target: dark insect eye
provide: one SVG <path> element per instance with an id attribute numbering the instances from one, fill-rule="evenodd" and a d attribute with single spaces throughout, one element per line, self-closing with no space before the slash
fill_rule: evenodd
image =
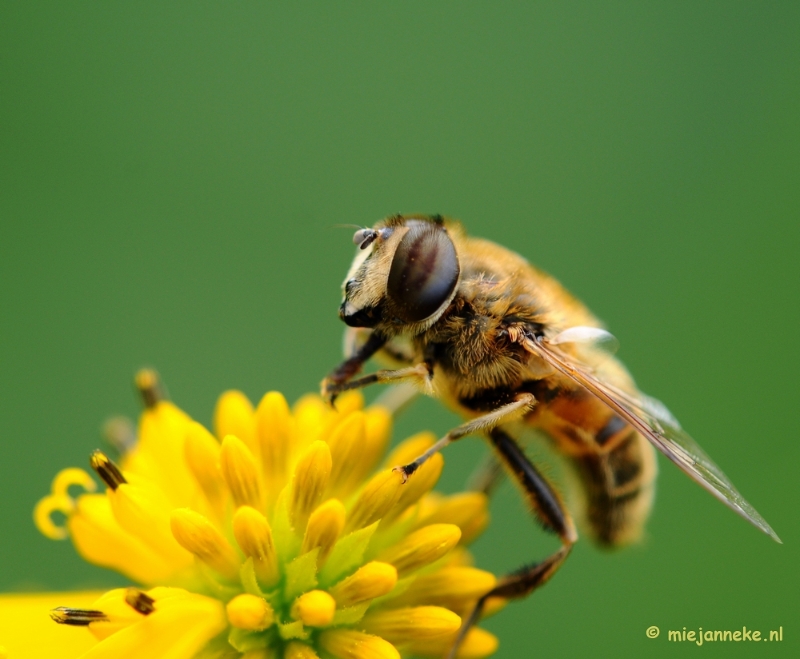
<path id="1" fill-rule="evenodd" d="M 417 322 L 432 316 L 447 300 L 456 286 L 460 270 L 455 248 L 446 231 L 440 226 L 425 222 L 413 222 L 400 242 L 394 255 L 387 283 L 387 293 L 396 306 L 397 315 L 405 322 Z"/>

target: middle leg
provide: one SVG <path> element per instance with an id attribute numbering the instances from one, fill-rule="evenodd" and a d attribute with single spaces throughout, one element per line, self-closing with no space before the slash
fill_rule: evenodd
<path id="1" fill-rule="evenodd" d="M 511 402 L 465 423 L 453 429 L 440 439 L 429 449 L 409 464 L 397 467 L 393 470 L 401 472 L 404 482 L 421 466 L 431 457 L 451 443 L 468 435 L 481 431 L 487 431 L 501 424 L 509 422 L 523 416 L 535 405 L 536 401 L 533 395 L 529 393 L 521 393 Z"/>

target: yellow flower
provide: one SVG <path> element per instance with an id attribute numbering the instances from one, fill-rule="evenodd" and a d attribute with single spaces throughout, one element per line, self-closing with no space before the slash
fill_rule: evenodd
<path id="1" fill-rule="evenodd" d="M 147 656 L 153 659 L 215 658 L 278 659 L 388 659 L 402 656 L 441 657 L 448 651 L 473 603 L 495 585 L 494 575 L 472 567 L 464 545 L 478 536 L 488 521 L 485 496 L 473 492 L 446 497 L 432 493 L 444 463 L 437 453 L 404 485 L 392 466 L 409 462 L 436 441 L 428 432 L 407 439 L 384 458 L 391 428 L 391 414 L 379 407 L 365 408 L 358 392 L 340 397 L 335 411 L 316 396 L 305 396 L 291 410 L 280 393 L 267 393 L 255 409 L 243 394 L 231 390 L 221 396 L 214 413 L 214 435 L 161 396 L 154 372 L 142 371 L 136 381 L 145 403 L 136 438 L 117 463 L 98 450 L 90 457 L 90 465 L 108 489 L 96 493 L 95 481 L 83 469 L 67 468 L 55 477 L 50 494 L 39 502 L 33 514 L 38 528 L 51 539 L 70 538 L 85 560 L 121 572 L 140 586 L 110 590 L 87 607 L 84 599 L 64 594 L 63 606 L 51 610 L 52 619 L 65 625 L 86 627 L 96 640 L 81 657 L 92 659 Z M 471 628 L 457 656 L 476 659 L 491 655 L 498 645 L 495 637 L 480 628 Z M 55 523 L 53 512 L 67 517 L 64 527 Z M 88 639 L 85 629 L 68 631 Z M 75 497 L 76 486 L 86 491 Z"/>

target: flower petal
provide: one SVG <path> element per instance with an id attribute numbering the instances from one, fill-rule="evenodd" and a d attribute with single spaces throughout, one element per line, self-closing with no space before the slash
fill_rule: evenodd
<path id="1" fill-rule="evenodd" d="M 343 629 L 336 629 L 323 632 L 320 636 L 319 641 L 322 648 L 338 659 L 400 659 L 400 654 L 393 645 L 381 638 L 353 630 Z"/>
<path id="2" fill-rule="evenodd" d="M 171 583 L 185 565 L 170 562 L 120 526 L 113 514 L 107 495 L 92 494 L 81 496 L 77 502 L 77 510 L 69 517 L 68 528 L 74 544 L 79 553 L 89 562 L 118 571 L 135 581 L 144 584 Z"/>
<path id="3" fill-rule="evenodd" d="M 0 642 L 6 649 L 10 659 L 40 659 L 44 657 L 57 657 L 61 659 L 74 659 L 95 645 L 98 641 L 85 629 L 78 629 L 55 624 L 50 618 L 49 611 L 61 605 L 89 608 L 101 593 L 91 591 L 12 595 L 0 595 L 0 618 L 3 622 Z"/>
<path id="4" fill-rule="evenodd" d="M 80 659 L 118 659 L 122 657 L 153 657 L 159 659 L 191 659 L 213 638 L 228 626 L 223 604 L 215 599 L 184 591 L 156 601 L 156 608 L 152 614 L 141 617 L 139 621 L 109 636 L 82 655 Z"/>
<path id="5" fill-rule="evenodd" d="M 139 440 L 135 448 L 123 458 L 122 467 L 123 471 L 144 475 L 151 479 L 172 503 L 175 507 L 188 505 L 193 502 L 197 494 L 198 487 L 184 459 L 184 443 L 191 419 L 182 411 L 168 401 L 158 401 L 154 407 L 145 409 L 141 416 L 139 427 Z"/>

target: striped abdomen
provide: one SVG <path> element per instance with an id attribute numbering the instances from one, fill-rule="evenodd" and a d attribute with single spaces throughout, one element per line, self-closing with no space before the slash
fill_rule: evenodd
<path id="1" fill-rule="evenodd" d="M 654 449 L 647 440 L 601 402 L 586 391 L 574 390 L 555 396 L 535 418 L 534 422 L 550 434 L 559 450 L 568 457 L 574 466 L 585 496 L 583 515 L 590 532 L 600 545 L 617 546 L 636 540 L 640 535 L 652 505 L 656 473 L 656 461 Z"/>

